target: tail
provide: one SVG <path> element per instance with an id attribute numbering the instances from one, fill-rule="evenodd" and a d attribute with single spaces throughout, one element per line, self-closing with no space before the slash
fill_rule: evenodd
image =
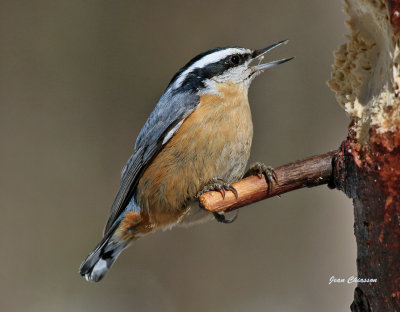
<path id="1" fill-rule="evenodd" d="M 99 282 L 105 275 L 111 267 L 118 257 L 121 252 L 129 245 L 129 241 L 121 241 L 115 242 L 111 239 L 114 229 L 110 229 L 109 234 L 107 233 L 104 237 L 96 247 L 83 262 L 80 267 L 79 272 L 87 281 L 94 282 Z"/>

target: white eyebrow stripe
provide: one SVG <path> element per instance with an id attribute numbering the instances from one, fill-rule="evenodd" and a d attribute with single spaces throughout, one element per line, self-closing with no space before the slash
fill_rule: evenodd
<path id="1" fill-rule="evenodd" d="M 237 53 L 240 54 L 248 53 L 251 51 L 246 49 L 232 48 L 228 48 L 226 49 L 214 52 L 210 54 L 206 55 L 199 60 L 197 61 L 184 71 L 180 74 L 179 78 L 175 81 L 174 85 L 175 89 L 176 87 L 180 87 L 182 83 L 190 72 L 194 70 L 196 68 L 201 68 L 213 63 L 215 63 L 223 59 L 229 55 Z"/>

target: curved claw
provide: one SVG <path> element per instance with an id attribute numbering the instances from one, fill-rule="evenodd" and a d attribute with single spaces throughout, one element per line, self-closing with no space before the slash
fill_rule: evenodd
<path id="1" fill-rule="evenodd" d="M 268 187 L 268 192 L 270 193 L 273 189 L 274 184 L 274 180 L 272 175 L 268 175 L 266 176 Z"/>
<path id="2" fill-rule="evenodd" d="M 225 199 L 226 195 L 226 191 L 232 191 L 232 192 L 237 200 L 238 198 L 238 193 L 236 189 L 230 184 L 225 182 L 222 178 L 217 177 L 213 177 L 215 178 L 211 179 L 210 183 L 203 188 L 203 190 L 197 193 L 196 198 L 198 198 L 203 194 L 209 191 L 216 191 L 220 193 L 223 199 Z"/>
<path id="3" fill-rule="evenodd" d="M 230 184 L 228 184 L 228 188 L 230 188 L 227 190 L 233 191 L 231 192 L 235 195 L 236 201 L 238 198 L 238 193 L 235 187 L 234 187 Z"/>
<path id="4" fill-rule="evenodd" d="M 264 165 L 264 164 L 258 162 L 251 166 L 246 176 L 248 175 L 255 174 L 261 179 L 264 174 L 268 187 L 268 193 L 271 193 L 274 187 L 274 182 L 276 183 L 278 182 L 278 178 L 276 173 L 272 167 Z"/>
<path id="5" fill-rule="evenodd" d="M 216 185 L 215 188 L 215 190 L 219 192 L 221 195 L 223 199 L 225 199 L 225 195 L 226 195 L 225 189 L 223 185 Z"/>
<path id="6" fill-rule="evenodd" d="M 278 184 L 278 178 L 276 173 L 274 169 L 272 167 L 271 170 L 272 168 L 271 174 L 272 172 L 272 176 L 276 184 L 277 182 Z"/>

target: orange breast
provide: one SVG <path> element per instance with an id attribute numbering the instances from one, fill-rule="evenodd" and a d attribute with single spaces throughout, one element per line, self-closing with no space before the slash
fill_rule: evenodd
<path id="1" fill-rule="evenodd" d="M 160 225 L 174 223 L 184 211 L 186 202 L 194 198 L 197 193 L 214 177 L 218 176 L 230 183 L 238 179 L 243 175 L 249 157 L 253 131 L 250 109 L 248 103 L 247 88 L 233 84 L 222 84 L 218 86 L 219 94 L 205 94 L 200 97 L 200 103 L 196 110 L 190 115 L 186 119 L 175 134 L 155 158 L 143 174 L 137 188 L 138 204 L 146 211 L 154 222 Z"/>

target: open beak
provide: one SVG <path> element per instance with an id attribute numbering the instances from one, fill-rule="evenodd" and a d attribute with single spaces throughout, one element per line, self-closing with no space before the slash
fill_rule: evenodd
<path id="1" fill-rule="evenodd" d="M 252 61 L 259 60 L 260 63 L 264 57 L 265 54 L 275 48 L 281 45 L 289 43 L 288 42 L 288 40 L 285 40 L 271 45 L 265 48 L 257 50 L 254 51 L 252 57 Z M 287 58 L 270 62 L 268 63 L 260 64 L 251 66 L 255 73 L 278 65 L 284 63 L 293 59 L 295 57 L 289 57 L 291 58 Z"/>

